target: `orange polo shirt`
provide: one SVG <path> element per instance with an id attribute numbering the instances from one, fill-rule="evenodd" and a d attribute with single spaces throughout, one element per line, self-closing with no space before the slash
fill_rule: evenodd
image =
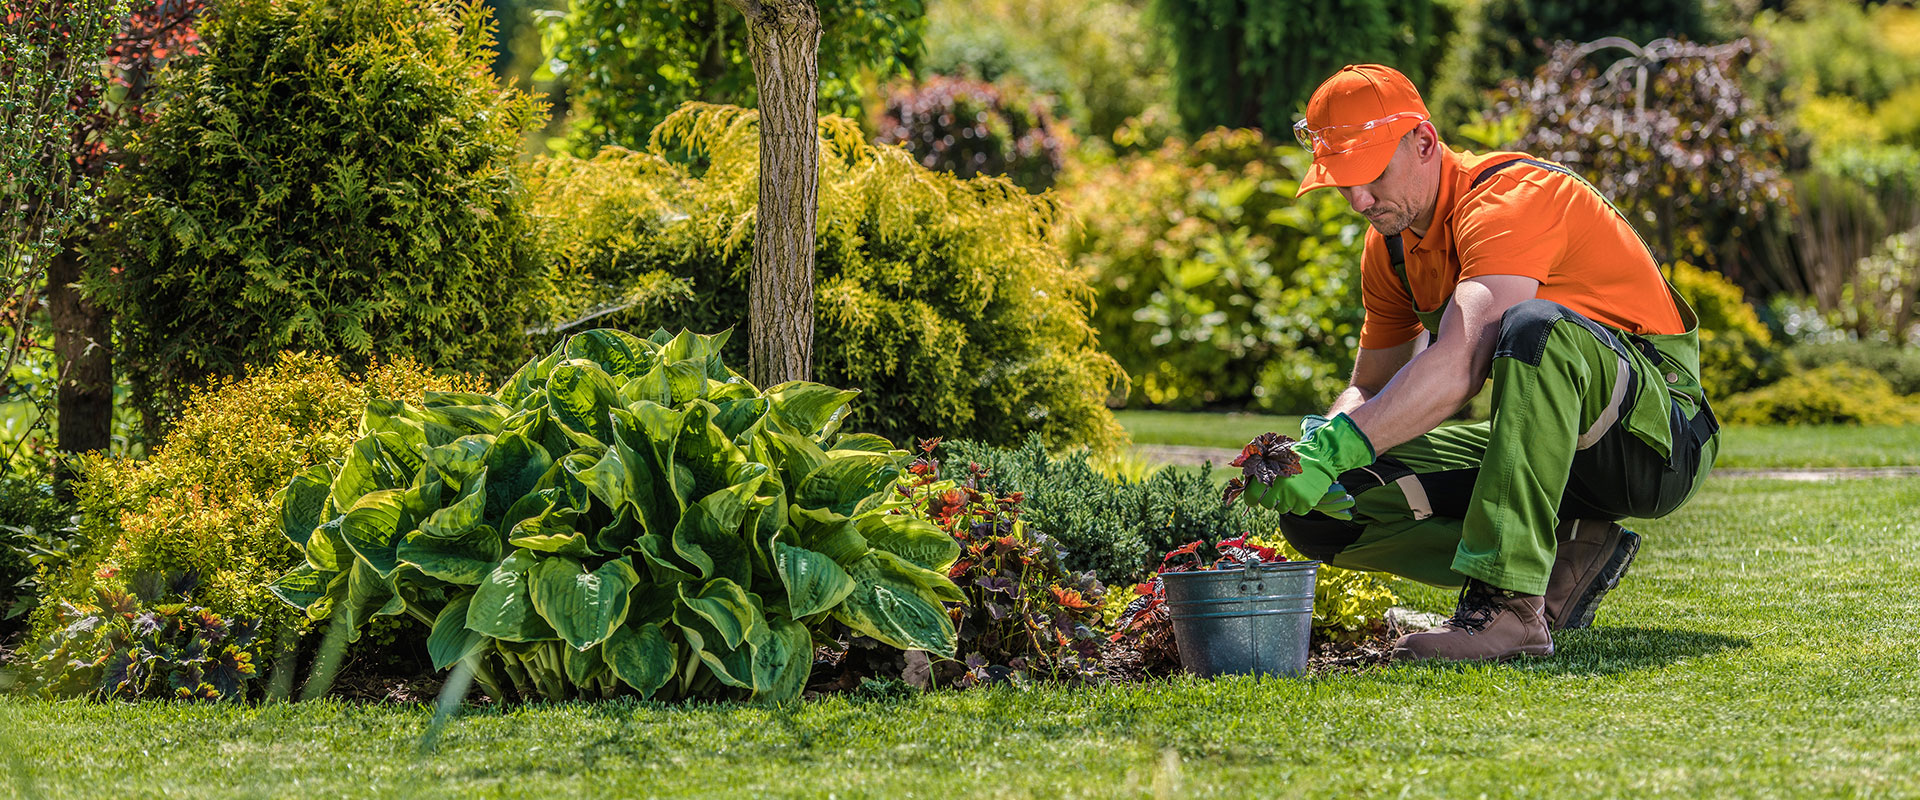
<path id="1" fill-rule="evenodd" d="M 1434 219 L 1424 239 L 1407 230 L 1402 235 L 1411 298 L 1390 266 L 1384 237 L 1370 227 L 1366 235 L 1362 265 L 1363 323 L 1359 346 L 1371 349 L 1389 348 L 1414 340 L 1422 329 L 1413 309 L 1436 310 L 1449 299 L 1459 281 L 1485 275 L 1518 275 L 1540 281 L 1536 297 L 1557 302 L 1603 325 L 1639 334 L 1679 334 L 1685 328 L 1649 252 L 1629 226 L 1599 195 L 1574 177 L 1524 164 L 1506 167 L 1475 188 L 1470 183 L 1483 169 L 1526 154 L 1502 152 L 1479 155 L 1447 149 L 1442 154 L 1442 174 Z"/>

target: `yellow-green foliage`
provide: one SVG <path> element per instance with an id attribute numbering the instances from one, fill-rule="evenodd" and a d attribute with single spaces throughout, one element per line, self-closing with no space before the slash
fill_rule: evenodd
<path id="1" fill-rule="evenodd" d="M 77 492 L 82 513 L 81 534 L 92 545 L 52 587 L 36 616 L 36 630 L 43 635 L 61 601 L 88 603 L 97 584 L 121 589 L 121 573 L 195 569 L 203 579 L 195 601 L 222 614 L 291 621 L 299 616 L 267 592 L 266 584 L 290 567 L 293 550 L 277 530 L 278 516 L 272 497 L 296 473 L 316 463 L 343 456 L 357 436 L 361 415 L 370 397 L 417 398 L 426 390 L 485 391 L 471 378 L 438 376 L 407 358 L 373 366 L 362 376 L 348 376 L 334 357 L 284 352 L 272 366 L 253 370 L 244 380 L 221 379 L 192 393 L 173 430 L 145 462 L 92 456 L 83 461 Z"/>
<path id="2" fill-rule="evenodd" d="M 1712 397 L 1726 396 L 1764 383 L 1773 376 L 1777 362 L 1768 330 L 1745 299 L 1741 289 L 1719 274 L 1697 268 L 1686 262 L 1678 262 L 1672 267 L 1669 277 L 1675 288 L 1699 316 L 1700 361 L 1703 385 Z"/>
<path id="3" fill-rule="evenodd" d="M 1103 401 L 1125 375 L 1098 347 L 1088 319 L 1094 292 L 1062 252 L 1065 221 L 1051 195 L 1033 196 L 999 177 L 962 180 L 921 167 L 902 149 L 870 145 L 850 119 L 822 118 L 815 282 L 814 380 L 864 391 L 845 425 L 900 440 L 934 435 L 1009 443 L 1038 431 L 1052 444 L 1108 444 L 1120 431 Z M 607 149 L 593 159 L 556 158 L 537 161 L 530 184 L 546 250 L 559 262 L 557 322 L 583 321 L 629 329 L 735 329 L 726 358 L 744 363 L 750 323 L 747 312 L 759 170 L 757 114 L 737 108 L 690 103 L 655 129 L 648 153 Z M 705 167 L 696 171 L 667 155 L 692 156 Z"/>
<path id="4" fill-rule="evenodd" d="M 1093 320 L 1104 346 L 1134 378 L 1131 402 L 1176 409 L 1230 406 L 1293 414 L 1324 409 L 1347 385 L 1362 315 L 1358 269 L 1366 223 L 1334 192 L 1318 192 L 1296 199 L 1297 181 L 1311 161 L 1300 148 L 1275 146 L 1258 131 L 1222 129 L 1188 143 L 1172 139 L 1156 150 L 1070 173 L 1060 184 L 1061 201 L 1082 225 L 1069 244 L 1078 265 L 1092 277 L 1100 292 Z"/>
<path id="5" fill-rule="evenodd" d="M 1350 641 L 1368 636 L 1384 621 L 1387 611 L 1401 601 L 1381 573 L 1343 569 L 1322 563 L 1316 578 L 1313 623 L 1314 629 L 1327 638 L 1338 641 Z M 1293 548 L 1277 531 L 1271 537 L 1249 536 L 1248 542 L 1277 549 L 1287 560 L 1298 561 L 1313 560 Z"/>
<path id="6" fill-rule="evenodd" d="M 1920 396 L 1903 396 L 1895 393 L 1888 381 L 1877 373 L 1849 364 L 1833 364 L 1787 377 L 1767 387 L 1735 396 L 1719 406 L 1720 417 L 1733 424 L 1901 424 L 1920 423 Z"/>

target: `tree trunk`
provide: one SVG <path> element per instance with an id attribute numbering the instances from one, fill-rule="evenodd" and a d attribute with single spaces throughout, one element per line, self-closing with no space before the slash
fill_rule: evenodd
<path id="1" fill-rule="evenodd" d="M 80 279 L 80 258 L 74 247 L 81 240 L 77 237 L 64 242 L 59 254 L 48 263 L 47 296 L 59 372 L 57 416 L 57 448 L 63 455 L 109 449 L 111 432 L 113 381 L 108 312 L 87 301 L 73 285 Z"/>
<path id="2" fill-rule="evenodd" d="M 749 325 L 749 378 L 761 388 L 810 377 L 813 339 L 815 227 L 819 162 L 817 119 L 818 48 L 822 29 L 815 0 L 727 0 L 746 16 L 760 108 L 759 197 L 750 290 Z"/>

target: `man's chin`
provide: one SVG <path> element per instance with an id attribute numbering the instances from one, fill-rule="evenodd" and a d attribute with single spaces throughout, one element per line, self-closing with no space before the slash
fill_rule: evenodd
<path id="1" fill-rule="evenodd" d="M 1396 217 L 1391 217 L 1377 220 L 1369 218 L 1369 224 L 1383 236 L 1394 236 L 1405 232 L 1409 226 L 1408 221 L 1403 220 Z"/>

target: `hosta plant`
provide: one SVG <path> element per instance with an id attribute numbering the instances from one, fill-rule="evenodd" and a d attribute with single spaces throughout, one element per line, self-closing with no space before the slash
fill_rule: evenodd
<path id="1" fill-rule="evenodd" d="M 428 393 L 420 406 L 382 399 L 367 404 L 360 437 L 346 458 L 296 476 L 281 493 L 281 526 L 306 559 L 272 586 L 278 596 L 356 637 L 371 616 L 407 613 L 432 626 L 427 647 L 438 669 L 466 661 L 492 695 L 550 698 L 611 694 L 623 684 L 644 697 L 745 697 L 774 703 L 797 697 L 811 670 L 815 630 L 830 620 L 895 647 L 952 655 L 956 634 L 940 602 L 963 599 L 945 573 L 960 551 L 955 541 L 933 525 L 905 514 L 892 488 L 908 457 L 877 435 L 835 433 L 854 392 L 795 381 L 760 391 L 720 363 L 725 336 L 656 333 L 648 340 L 605 328 L 569 336 L 545 357 L 529 362 L 494 394 Z"/>

